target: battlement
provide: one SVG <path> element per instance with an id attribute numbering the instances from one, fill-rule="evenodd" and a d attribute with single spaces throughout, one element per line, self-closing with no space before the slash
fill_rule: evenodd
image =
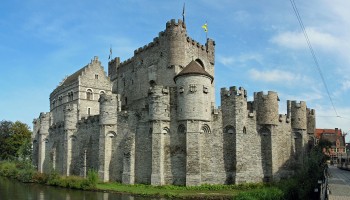
<path id="1" fill-rule="evenodd" d="M 221 88 L 221 97 L 238 96 L 243 96 L 245 99 L 247 96 L 247 92 L 243 87 L 239 87 L 238 90 L 236 86 L 233 86 L 228 89 L 226 88 Z"/>
<path id="2" fill-rule="evenodd" d="M 120 95 L 113 95 L 105 94 L 101 94 L 99 100 L 97 100 L 101 103 L 99 104 L 107 104 L 105 103 L 112 104 L 116 104 L 119 99 L 120 99 Z"/>
<path id="3" fill-rule="evenodd" d="M 274 99 L 276 97 L 277 100 L 279 101 L 278 93 L 273 91 L 268 91 L 268 93 L 266 94 L 262 91 L 260 92 L 255 92 L 254 95 L 254 99 L 261 99 L 265 100 L 270 99 Z"/>
<path id="4" fill-rule="evenodd" d="M 136 50 L 134 50 L 134 55 L 140 54 L 141 52 L 146 51 L 146 50 L 158 45 L 159 45 L 159 38 L 157 37 L 155 38 L 154 38 L 152 42 L 148 43 L 149 44 L 142 46 L 144 47 L 141 47 Z"/>
<path id="5" fill-rule="evenodd" d="M 304 101 L 296 102 L 298 101 L 291 101 L 291 106 L 295 108 L 304 108 L 305 107 L 306 109 L 306 102 Z"/>
<path id="6" fill-rule="evenodd" d="M 177 20 L 177 21 L 174 19 L 172 19 L 166 23 L 166 29 L 181 27 L 185 29 L 186 29 L 186 26 L 184 22 L 180 19 Z"/>
<path id="7" fill-rule="evenodd" d="M 307 114 L 310 116 L 315 116 L 315 109 L 313 109 L 307 108 Z"/>
<path id="8" fill-rule="evenodd" d="M 50 116 L 50 112 L 41 112 L 39 116 L 40 121 L 41 120 L 46 120 L 44 119 L 45 117 L 47 121 L 48 119 L 49 121 Z"/>

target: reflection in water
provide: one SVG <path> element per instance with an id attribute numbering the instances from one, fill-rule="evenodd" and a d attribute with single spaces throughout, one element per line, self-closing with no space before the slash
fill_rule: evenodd
<path id="1" fill-rule="evenodd" d="M 124 194 L 98 192 L 96 192 L 66 189 L 48 186 L 38 184 L 26 183 L 20 183 L 20 182 L 2 177 L 0 177 L 0 199 L 3 200 L 154 200 L 163 200 L 167 198 L 156 198 L 135 196 Z"/>

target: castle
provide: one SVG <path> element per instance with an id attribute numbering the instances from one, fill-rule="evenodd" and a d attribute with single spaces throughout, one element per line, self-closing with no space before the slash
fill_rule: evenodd
<path id="1" fill-rule="evenodd" d="M 185 23 L 181 20 L 172 20 L 166 23 L 166 28 L 150 43 L 134 51 L 134 56 L 123 62 L 117 57 L 108 62 L 108 76 L 96 56 L 89 64 L 64 79 L 50 95 L 50 112 L 42 112 L 38 118 L 34 119 L 33 154 L 33 161 L 39 172 L 48 172 L 53 169 L 63 175 L 75 175 L 86 176 L 88 169 L 97 170 L 101 180 L 121 182 L 127 184 L 141 183 L 155 185 L 175 184 L 187 186 L 205 184 L 231 184 L 247 182 L 267 182 L 287 177 L 300 165 L 307 151 L 307 144 L 315 129 L 315 111 L 306 107 L 306 102 L 287 101 L 287 114 L 278 114 L 278 93 L 270 91 L 266 94 L 262 92 L 254 93 L 254 101 L 247 101 L 247 91 L 241 87 L 221 88 L 221 107 L 215 107 L 214 83 L 215 43 L 211 38 L 203 45 L 188 36 Z"/>

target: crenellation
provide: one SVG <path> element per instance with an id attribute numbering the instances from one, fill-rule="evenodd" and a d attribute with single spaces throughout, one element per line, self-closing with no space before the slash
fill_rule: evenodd
<path id="1" fill-rule="evenodd" d="M 287 114 L 279 114 L 278 109 L 279 98 L 277 92 L 255 92 L 253 101 L 247 101 L 247 91 L 242 87 L 220 88 L 221 103 L 216 109 L 214 80 L 215 60 L 215 41 L 208 38 L 204 45 L 188 36 L 185 23 L 181 20 L 172 19 L 166 23 L 165 30 L 160 32 L 151 42 L 135 50 L 133 56 L 121 62 L 118 56 L 108 62 L 108 77 L 96 55 L 87 65 L 71 75 L 66 77 L 50 95 L 50 112 L 40 114 L 39 118 L 33 120 L 33 162 L 40 172 L 47 172 L 52 168 L 64 175 L 86 176 L 89 169 L 97 170 L 102 181 L 115 181 L 128 184 L 177 185 L 226 184 L 234 184 L 250 182 L 267 182 L 287 177 L 293 174 L 293 165 L 303 165 L 301 161 L 306 152 L 307 136 L 313 132 L 316 122 L 314 109 L 307 108 L 305 102 L 287 101 Z"/>

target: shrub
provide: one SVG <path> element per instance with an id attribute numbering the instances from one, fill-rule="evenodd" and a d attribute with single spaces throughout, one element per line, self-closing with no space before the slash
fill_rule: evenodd
<path id="1" fill-rule="evenodd" d="M 48 182 L 49 176 L 46 174 L 37 172 L 35 173 L 34 173 L 33 177 L 33 181 L 37 183 L 44 184 Z"/>
<path id="2" fill-rule="evenodd" d="M 96 186 L 99 180 L 98 174 L 96 170 L 90 169 L 89 168 L 87 175 L 87 181 L 89 185 L 93 188 L 96 188 Z"/>

